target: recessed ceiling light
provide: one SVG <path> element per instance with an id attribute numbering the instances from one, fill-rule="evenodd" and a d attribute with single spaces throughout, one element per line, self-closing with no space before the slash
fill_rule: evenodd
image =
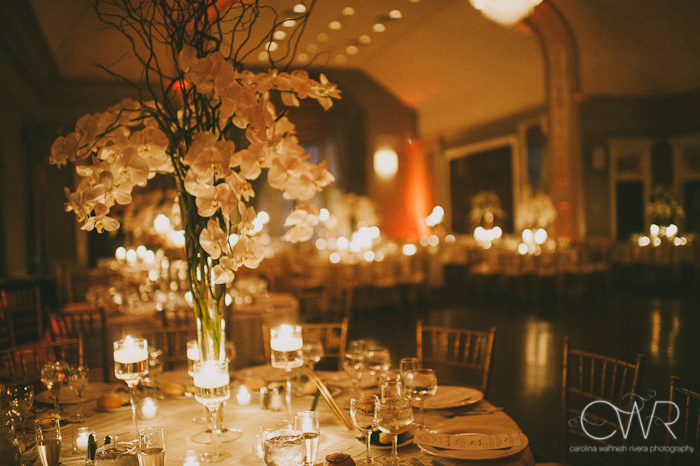
<path id="1" fill-rule="evenodd" d="M 421 1 L 419 0 L 408 0 L 412 3 L 418 3 Z"/>
<path id="2" fill-rule="evenodd" d="M 289 20 L 286 20 L 282 23 L 283 27 L 290 28 L 294 27 L 296 25 L 296 21 L 291 19 L 287 19 Z"/>
<path id="3" fill-rule="evenodd" d="M 371 41 L 371 39 L 369 35 L 361 35 L 358 39 L 358 40 L 360 43 L 365 45 L 370 43 Z"/>
<path id="4" fill-rule="evenodd" d="M 300 3 L 293 6 L 293 12 L 296 13 L 302 14 L 306 12 L 307 10 L 306 6 Z"/>
<path id="5" fill-rule="evenodd" d="M 389 17 L 393 19 L 399 19 L 402 17 L 402 13 L 398 10 L 391 10 L 389 13 Z"/>
<path id="6" fill-rule="evenodd" d="M 309 57 L 308 55 L 304 53 L 299 53 L 301 54 L 297 55 L 297 61 L 301 63 L 306 63 L 309 61 Z"/>
<path id="7" fill-rule="evenodd" d="M 329 37 L 328 34 L 324 33 L 320 33 L 317 37 L 317 39 L 321 42 L 325 42 L 327 41 Z"/>
<path id="8" fill-rule="evenodd" d="M 265 61 L 269 61 L 269 56 L 268 52 L 264 51 L 260 51 L 262 52 L 259 52 L 258 57 L 259 60 L 265 62 Z"/>
<path id="9" fill-rule="evenodd" d="M 287 34 L 286 32 L 279 30 L 278 30 L 273 33 L 273 38 L 276 40 L 283 40 L 286 38 Z"/>
<path id="10" fill-rule="evenodd" d="M 353 45 L 351 45 L 346 48 L 346 53 L 349 55 L 356 55 L 359 51 L 358 47 Z"/>
<path id="11" fill-rule="evenodd" d="M 344 55 L 339 55 L 335 57 L 334 61 L 338 64 L 343 64 L 345 63 L 347 59 L 346 58 Z"/>
<path id="12" fill-rule="evenodd" d="M 331 21 L 333 22 L 329 23 L 329 28 L 332 30 L 340 30 L 342 26 L 340 22 L 338 21 Z"/>
<path id="13" fill-rule="evenodd" d="M 278 48 L 278 44 L 275 42 L 268 42 L 265 46 L 266 50 L 273 52 L 277 50 Z"/>
<path id="14" fill-rule="evenodd" d="M 344 14 L 342 15 L 351 16 L 355 14 L 355 12 L 354 8 L 350 7 L 345 7 L 342 12 Z"/>
<path id="15" fill-rule="evenodd" d="M 374 32 L 384 32 L 386 29 L 385 25 L 381 23 L 375 23 L 372 28 Z"/>
<path id="16" fill-rule="evenodd" d="M 316 44 L 312 43 L 309 43 L 306 48 L 308 52 L 313 53 L 317 52 L 318 51 L 318 47 Z"/>

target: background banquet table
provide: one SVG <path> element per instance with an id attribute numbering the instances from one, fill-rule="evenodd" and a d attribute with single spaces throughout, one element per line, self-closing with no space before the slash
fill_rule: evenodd
<path id="1" fill-rule="evenodd" d="M 192 441 L 192 436 L 203 431 L 206 427 L 193 421 L 202 414 L 202 406 L 191 397 L 184 396 L 159 400 L 157 418 L 150 420 L 139 420 L 139 427 L 160 426 L 164 428 L 166 448 L 166 465 L 173 466 L 177 465 L 179 455 L 188 449 L 197 449 L 203 452 L 212 450 L 212 444 L 200 444 Z M 221 450 L 230 452 L 232 457 L 221 464 L 231 464 L 247 466 L 260 466 L 264 464 L 253 452 L 253 445 L 260 424 L 266 421 L 286 419 L 286 410 L 278 411 L 264 410 L 259 407 L 258 396 L 254 395 L 250 406 L 238 406 L 235 401 L 235 386 L 240 381 L 233 380 L 231 397 L 224 412 L 224 426 L 241 429 L 244 433 L 240 439 L 220 445 Z M 126 407 L 110 412 L 97 411 L 95 401 L 100 393 L 114 389 L 115 385 L 93 384 L 88 387 L 85 399 L 85 411 L 88 416 L 85 424 L 68 424 L 62 429 L 63 443 L 61 462 L 64 466 L 84 466 L 84 456 L 72 453 L 71 439 L 77 427 L 86 426 L 95 430 L 99 446 L 106 435 L 114 435 L 132 430 L 131 409 Z M 356 432 L 350 430 L 336 418 L 325 401 L 319 400 L 317 407 L 321 423 L 321 444 L 316 463 L 321 465 L 326 455 L 333 453 L 348 453 L 356 459 L 364 458 L 364 445 L 355 438 Z M 503 411 L 486 415 L 475 415 L 462 417 L 465 426 L 486 426 L 514 431 L 520 430 L 515 422 Z M 500 466 L 535 465 L 529 446 L 519 453 L 503 459 L 484 461 L 458 461 L 441 458 L 441 462 L 447 466 L 455 466 L 459 464 Z M 406 459 L 415 457 L 428 466 L 433 458 L 413 444 L 400 448 L 399 454 Z M 183 371 L 164 372 L 159 378 L 160 383 L 176 382 L 191 386 L 192 379 Z M 268 366 L 260 366 L 236 372 L 236 378 L 257 377 L 266 378 L 275 371 Z M 313 402 L 311 397 L 293 397 L 293 408 L 295 412 L 309 410 Z M 349 389 L 345 388 L 336 399 L 345 416 L 349 416 Z M 425 420 L 429 427 L 445 419 L 438 411 L 426 410 Z M 372 447 L 372 454 L 375 458 L 390 455 L 390 450 Z M 483 401 L 474 406 L 480 410 L 493 408 L 488 402 Z"/>

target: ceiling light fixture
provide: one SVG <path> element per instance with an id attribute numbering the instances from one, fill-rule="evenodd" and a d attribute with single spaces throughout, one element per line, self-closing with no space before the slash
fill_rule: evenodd
<path id="1" fill-rule="evenodd" d="M 506 26 L 510 26 L 520 21 L 530 15 L 535 7 L 540 4 L 543 0 L 469 0 L 473 7 L 481 12 L 484 16 L 493 21 Z"/>
<path id="2" fill-rule="evenodd" d="M 342 15 L 351 16 L 355 14 L 355 12 L 354 8 L 350 7 L 345 7 L 342 12 L 344 14 Z"/>
<path id="3" fill-rule="evenodd" d="M 293 12 L 295 13 L 302 14 L 306 12 L 307 10 L 306 6 L 303 4 L 300 3 L 293 6 Z"/>
<path id="4" fill-rule="evenodd" d="M 340 22 L 338 21 L 333 21 L 329 23 L 329 28 L 332 30 L 340 30 L 342 26 Z"/>
<path id="5" fill-rule="evenodd" d="M 402 16 L 402 14 L 400 10 L 391 10 L 389 13 L 389 17 L 393 19 L 400 19 Z"/>
<path id="6" fill-rule="evenodd" d="M 381 23 L 375 23 L 372 28 L 374 32 L 384 32 L 386 29 L 385 25 Z"/>

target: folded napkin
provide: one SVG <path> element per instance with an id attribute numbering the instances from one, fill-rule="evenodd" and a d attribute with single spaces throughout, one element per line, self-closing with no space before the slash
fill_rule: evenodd
<path id="1" fill-rule="evenodd" d="M 493 434 L 469 433 L 452 433 L 454 434 L 432 432 L 420 430 L 415 433 L 414 439 L 414 443 L 424 445 L 445 449 L 456 450 L 490 450 L 510 448 L 522 444 L 521 433 L 516 431 Z"/>

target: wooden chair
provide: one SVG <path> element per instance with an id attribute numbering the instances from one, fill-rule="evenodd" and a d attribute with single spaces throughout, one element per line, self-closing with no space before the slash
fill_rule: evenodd
<path id="1" fill-rule="evenodd" d="M 39 342 L 43 335 L 43 319 L 40 289 L 37 285 L 29 288 L 14 290 L 0 290 L 0 315 L 6 327 L 7 336 L 5 344 L 7 348 Z"/>
<path id="2" fill-rule="evenodd" d="M 628 443 L 621 434 L 611 437 L 610 441 L 592 439 L 582 428 L 582 422 L 587 422 L 586 430 L 598 437 L 605 437 L 597 429 L 604 429 L 605 433 L 610 433 L 611 427 L 619 431 L 620 427 L 615 409 L 586 409 L 585 419 L 581 419 L 583 411 L 592 401 L 605 401 L 630 413 L 638 387 L 644 355 L 638 354 L 634 364 L 602 355 L 570 348 L 568 336 L 564 342 L 562 381 L 562 419 L 564 430 L 563 455 L 564 462 L 568 459 L 570 442 L 576 438 L 585 444 L 589 442 L 598 443 L 614 447 L 624 447 Z M 624 452 L 626 463 L 628 460 L 628 452 Z M 619 444 L 615 445 L 611 442 L 619 440 Z M 593 423 L 598 424 L 597 428 Z"/>
<path id="3" fill-rule="evenodd" d="M 488 389 L 490 374 L 493 346 L 496 328 L 492 327 L 489 331 L 478 331 L 435 326 L 424 326 L 422 320 L 418 320 L 416 327 L 416 338 L 417 358 L 423 364 L 437 365 L 446 368 L 458 368 L 460 375 L 458 379 L 462 380 L 462 376 L 469 381 L 476 380 L 474 386 L 486 394 Z M 457 377 L 448 375 L 447 379 L 457 379 Z"/>
<path id="4" fill-rule="evenodd" d="M 348 319 L 346 318 L 338 323 L 308 323 L 300 324 L 302 328 L 302 337 L 304 341 L 314 341 L 323 343 L 324 353 L 324 357 L 319 367 L 328 366 L 327 360 L 331 359 L 337 359 L 337 365 L 333 365 L 333 369 L 342 370 L 342 364 L 344 357 L 347 339 Z M 270 330 L 269 326 L 263 323 L 262 327 L 264 347 L 266 359 L 269 362 L 271 357 L 270 338 Z"/>
<path id="5" fill-rule="evenodd" d="M 697 464 L 700 460 L 700 394 L 679 386 L 679 377 L 671 377 L 669 401 L 675 404 L 677 411 L 673 404 L 669 404 L 668 422 L 673 424 L 673 430 L 676 437 L 674 439 L 668 431 L 666 435 L 666 446 L 685 446 L 693 448 L 692 453 L 682 455 L 666 453 L 665 460 L 666 465 L 679 464 L 675 461 L 681 457 L 686 462 L 681 464 Z"/>
<path id="6" fill-rule="evenodd" d="M 55 342 L 46 342 L 20 346 L 10 349 L 0 350 L 0 382 L 7 383 L 38 383 L 41 379 L 41 370 L 47 362 L 52 361 L 62 360 L 72 364 L 83 364 L 83 340 L 79 337 Z"/>
<path id="7" fill-rule="evenodd" d="M 151 329 L 142 327 L 122 330 L 122 337 L 130 336 L 144 338 L 148 341 L 149 350 L 158 349 L 163 351 L 162 358 L 165 370 L 171 370 L 178 366 L 187 364 L 187 341 L 197 339 L 195 326 L 187 325 L 183 326 Z"/>
<path id="8" fill-rule="evenodd" d="M 90 369 L 102 368 L 103 380 L 109 383 L 112 364 L 112 353 L 109 339 L 105 313 L 104 309 L 87 307 L 83 309 L 67 310 L 49 313 L 49 332 L 53 341 L 61 341 L 81 337 L 83 341 L 86 363 Z"/>

